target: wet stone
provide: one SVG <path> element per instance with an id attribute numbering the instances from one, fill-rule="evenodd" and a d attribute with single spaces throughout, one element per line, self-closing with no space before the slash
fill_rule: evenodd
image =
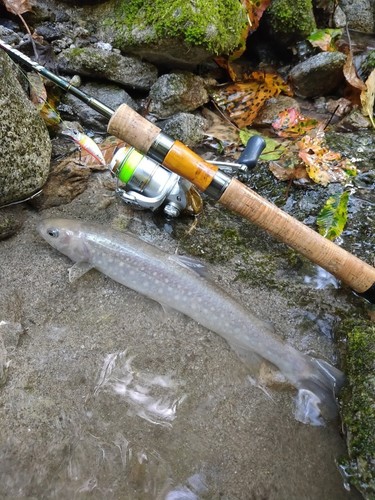
<path id="1" fill-rule="evenodd" d="M 189 113 L 185 113 L 181 112 L 176 114 L 171 118 L 159 124 L 164 132 L 176 140 L 179 140 L 189 147 L 196 145 L 202 141 L 204 137 L 204 131 L 207 127 L 207 120 L 199 116 Z"/>
<path id="2" fill-rule="evenodd" d="M 166 118 L 181 111 L 186 112 L 192 111 L 208 102 L 209 98 L 208 94 L 204 86 L 204 82 L 202 78 L 189 72 L 176 72 L 162 75 L 152 87 L 150 91 L 150 99 L 149 112 L 160 118 Z"/>
<path id="3" fill-rule="evenodd" d="M 314 97 L 328 94 L 337 88 L 337 87 L 343 79 L 343 67 L 347 57 L 343 54 L 338 52 L 322 52 L 300 63 L 290 71 L 289 76 L 292 85 L 297 95 L 301 97 Z"/>

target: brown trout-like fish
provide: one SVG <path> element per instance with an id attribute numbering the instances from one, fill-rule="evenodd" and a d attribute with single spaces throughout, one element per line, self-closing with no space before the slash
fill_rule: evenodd
<path id="1" fill-rule="evenodd" d="M 287 380 L 297 388 L 300 402 L 305 414 L 301 420 L 316 424 L 320 423 L 319 410 L 331 417 L 336 411 L 335 393 L 341 386 L 344 379 L 342 372 L 322 360 L 312 358 L 300 352 L 277 337 L 268 324 L 255 316 L 237 301 L 217 286 L 202 276 L 200 272 L 203 266 L 198 262 L 188 258 L 168 254 L 128 233 L 122 233 L 98 224 L 64 219 L 48 219 L 39 223 L 38 230 L 42 237 L 54 247 L 82 267 L 91 266 L 118 282 L 166 306 L 183 313 L 210 330 L 222 336 L 243 359 L 248 354 L 254 353 L 278 368 Z"/>

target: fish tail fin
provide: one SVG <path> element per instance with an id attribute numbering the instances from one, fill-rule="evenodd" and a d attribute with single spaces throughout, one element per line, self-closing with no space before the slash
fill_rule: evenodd
<path id="1" fill-rule="evenodd" d="M 332 419 L 336 417 L 338 413 L 338 408 L 336 396 L 346 381 L 343 372 L 326 362 L 320 359 L 311 359 L 315 369 L 314 374 L 310 377 L 300 381 L 298 385 L 298 394 L 296 400 L 296 410 L 295 415 L 296 419 L 304 423 L 309 423 L 313 425 L 324 425 L 324 419 Z"/>

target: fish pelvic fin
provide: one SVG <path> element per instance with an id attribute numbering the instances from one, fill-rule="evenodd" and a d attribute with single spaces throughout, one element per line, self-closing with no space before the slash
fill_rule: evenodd
<path id="1" fill-rule="evenodd" d="M 324 425 L 324 420 L 331 420 L 337 417 L 338 411 L 338 407 L 336 397 L 345 382 L 345 377 L 343 372 L 321 359 L 310 359 L 315 366 L 315 370 L 314 375 L 309 378 L 302 380 L 298 385 L 298 394 L 296 398 L 296 404 L 295 417 L 299 421 L 313 425 Z"/>
<path id="2" fill-rule="evenodd" d="M 92 264 L 91 264 L 87 262 L 76 262 L 73 266 L 69 268 L 69 281 L 70 283 L 74 283 L 76 281 L 81 277 L 88 272 L 93 268 Z"/>

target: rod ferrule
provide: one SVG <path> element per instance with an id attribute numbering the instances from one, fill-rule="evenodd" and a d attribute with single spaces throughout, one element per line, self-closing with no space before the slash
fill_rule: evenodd
<path id="1" fill-rule="evenodd" d="M 173 145 L 175 141 L 170 137 L 161 131 L 157 136 L 147 153 L 148 156 L 159 163 L 163 163 L 166 156 Z"/>
<path id="2" fill-rule="evenodd" d="M 204 192 L 210 197 L 218 201 L 227 188 L 232 178 L 221 171 L 219 169 L 215 174 L 210 184 Z"/>

